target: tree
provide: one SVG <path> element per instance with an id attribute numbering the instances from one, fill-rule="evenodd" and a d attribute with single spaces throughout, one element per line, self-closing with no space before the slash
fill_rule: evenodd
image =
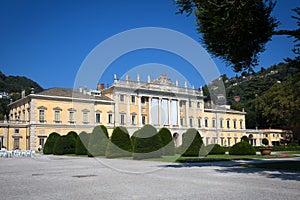
<path id="1" fill-rule="evenodd" d="M 88 156 L 91 157 L 100 156 L 104 156 L 106 151 L 108 140 L 108 133 L 106 127 L 102 125 L 94 127 L 94 128 L 89 138 L 88 151 Z"/>
<path id="2" fill-rule="evenodd" d="M 161 128 L 158 133 L 162 141 L 162 147 L 163 155 L 166 156 L 171 156 L 175 154 L 175 146 L 173 138 L 171 132 L 166 128 Z"/>
<path id="3" fill-rule="evenodd" d="M 219 57 L 225 61 L 228 65 L 232 65 L 233 70 L 236 72 L 245 71 L 245 70 L 252 71 L 254 67 L 258 64 L 258 54 L 265 50 L 265 44 L 271 40 L 272 35 L 287 35 L 296 38 L 296 40 L 300 40 L 300 29 L 292 30 L 274 30 L 279 24 L 278 20 L 271 16 L 271 12 L 276 4 L 271 0 L 232 0 L 228 1 L 220 0 L 177 0 L 176 3 L 179 10 L 178 13 L 182 13 L 186 12 L 189 16 L 191 13 L 195 13 L 198 32 L 202 34 L 202 40 L 207 50 L 215 56 Z M 299 7 L 294 9 L 297 15 L 300 15 L 300 11 Z M 292 17 L 298 20 L 298 27 L 300 23 L 300 17 Z"/>
<path id="4" fill-rule="evenodd" d="M 132 145 L 129 134 L 126 128 L 124 127 L 116 127 L 113 132 L 109 143 L 108 143 L 106 151 L 106 156 L 107 158 L 126 157 L 132 156 Z"/>
<path id="5" fill-rule="evenodd" d="M 190 128 L 183 134 L 182 139 L 182 147 L 183 152 L 182 156 L 197 156 L 198 158 L 200 151 L 201 147 L 203 144 L 203 142 L 201 136 L 197 130 L 193 128 Z"/>
<path id="6" fill-rule="evenodd" d="M 84 131 L 82 131 L 77 138 L 76 143 L 75 154 L 78 155 L 87 155 L 88 152 L 87 149 L 89 141 L 89 134 L 88 134 Z"/>
<path id="7" fill-rule="evenodd" d="M 134 137 L 133 155 L 133 159 L 138 160 L 149 158 L 157 158 L 161 157 L 162 153 L 162 142 L 160 137 L 157 133 L 156 129 L 153 126 L 149 125 L 145 125 L 138 131 Z"/>
<path id="8" fill-rule="evenodd" d="M 58 133 L 54 132 L 52 132 L 47 139 L 44 146 L 43 153 L 46 154 L 53 154 L 53 151 L 56 140 L 61 136 Z"/>

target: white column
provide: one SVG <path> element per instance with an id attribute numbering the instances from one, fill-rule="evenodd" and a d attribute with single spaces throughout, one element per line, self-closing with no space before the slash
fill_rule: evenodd
<path id="1" fill-rule="evenodd" d="M 171 105 L 170 107 L 171 101 L 170 103 L 171 99 L 168 99 L 168 124 L 170 127 L 172 123 L 171 120 Z"/>
<path id="2" fill-rule="evenodd" d="M 159 97 L 158 102 L 158 125 L 161 126 L 161 117 L 162 109 L 161 111 L 162 107 L 161 109 L 161 103 L 162 99 L 163 98 Z"/>
<path id="3" fill-rule="evenodd" d="M 137 96 L 138 102 L 138 122 L 139 126 L 142 126 L 141 117 L 141 97 L 139 96 Z"/>
<path id="4" fill-rule="evenodd" d="M 185 119 L 186 123 L 187 128 L 189 125 L 188 117 L 190 116 L 188 116 L 189 112 L 188 113 L 189 105 L 189 100 L 187 99 L 185 104 L 186 116 L 185 114 L 186 121 Z"/>
<path id="5" fill-rule="evenodd" d="M 127 126 L 130 125 L 131 121 L 130 110 L 130 105 L 131 95 L 127 95 L 127 102 L 126 100 L 127 104 Z"/>
<path id="6" fill-rule="evenodd" d="M 119 113 L 118 109 L 119 101 L 118 97 L 119 99 L 119 94 L 117 93 L 115 93 L 114 97 L 115 107 L 114 112 L 115 110 L 114 115 L 114 122 L 115 126 L 118 126 L 119 122 L 118 121 L 118 115 L 119 117 L 118 111 Z"/>
<path id="7" fill-rule="evenodd" d="M 197 124 L 197 120 L 196 111 L 197 102 L 195 99 L 192 103 L 193 109 L 193 127 L 197 127 L 196 124 Z"/>
<path id="8" fill-rule="evenodd" d="M 177 124 L 180 128 L 181 127 L 180 120 L 180 99 L 178 99 L 177 102 Z"/>
<path id="9" fill-rule="evenodd" d="M 152 124 L 151 113 L 152 99 L 151 95 L 150 97 L 149 95 L 148 102 L 148 107 L 149 105 L 148 110 L 148 121 L 149 119 L 148 123 L 151 124 Z"/>

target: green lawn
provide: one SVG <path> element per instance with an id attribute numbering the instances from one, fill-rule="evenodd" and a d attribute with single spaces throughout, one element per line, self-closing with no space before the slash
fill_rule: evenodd
<path id="1" fill-rule="evenodd" d="M 284 154 L 300 154 L 300 151 L 281 151 L 277 153 Z"/>
<path id="2" fill-rule="evenodd" d="M 268 163 L 250 164 L 246 164 L 242 166 L 249 167 L 259 168 L 276 169 L 291 170 L 295 170 L 300 171 L 300 161 L 288 161 L 284 162 L 276 162 Z"/>

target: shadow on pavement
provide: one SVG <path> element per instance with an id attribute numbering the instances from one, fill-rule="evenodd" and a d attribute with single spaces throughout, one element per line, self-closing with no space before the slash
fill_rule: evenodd
<path id="1" fill-rule="evenodd" d="M 225 168 L 215 169 L 216 172 L 223 173 L 234 173 L 253 174 L 257 174 L 263 176 L 267 178 L 275 178 L 283 180 L 291 180 L 300 181 L 300 174 L 298 171 L 288 170 L 281 170 L 257 168 L 238 167 L 223 167 Z"/>

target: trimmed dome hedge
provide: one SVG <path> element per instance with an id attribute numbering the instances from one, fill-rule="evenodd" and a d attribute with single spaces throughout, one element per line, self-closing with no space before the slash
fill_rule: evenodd
<path id="1" fill-rule="evenodd" d="M 256 155 L 256 151 L 253 146 L 251 146 L 248 142 L 242 141 L 238 143 L 237 143 L 230 148 L 229 150 L 229 154 L 232 155 Z"/>
<path id="2" fill-rule="evenodd" d="M 100 156 L 104 156 L 106 152 L 107 144 L 109 140 L 108 139 L 108 133 L 106 127 L 102 125 L 94 127 L 94 128 L 89 138 L 88 151 L 88 156 L 91 157 Z"/>
<path id="3" fill-rule="evenodd" d="M 44 146 L 43 153 L 46 154 L 53 154 L 53 151 L 56 140 L 61 136 L 58 133 L 54 132 L 52 132 L 47 139 Z"/>
<path id="4" fill-rule="evenodd" d="M 124 127 L 116 127 L 113 132 L 109 143 L 108 143 L 106 151 L 106 156 L 107 158 L 126 157 L 132 156 L 132 146 L 131 142 L 130 137 L 126 128 Z"/>
<path id="5" fill-rule="evenodd" d="M 84 131 L 82 131 L 77 138 L 76 143 L 75 154 L 78 155 L 87 155 L 88 153 L 87 149 L 89 141 L 89 134 L 88 134 Z"/>
<path id="6" fill-rule="evenodd" d="M 156 129 L 152 126 L 150 125 L 146 125 L 140 129 L 133 138 L 134 140 L 133 145 L 134 143 L 133 150 L 133 159 L 137 160 L 149 158 L 158 158 L 162 156 L 162 151 L 161 146 L 162 148 L 162 142 L 160 137 L 157 133 Z"/>
<path id="7" fill-rule="evenodd" d="M 173 138 L 171 132 L 166 128 L 161 128 L 158 133 L 162 141 L 162 152 L 164 156 L 170 156 L 175 155 L 175 146 Z"/>
<path id="8" fill-rule="evenodd" d="M 226 151 L 224 147 L 223 147 L 218 144 L 210 144 L 206 146 L 207 151 L 208 155 L 214 155 L 221 154 L 225 154 Z"/>
<path id="9" fill-rule="evenodd" d="M 203 143 L 201 136 L 197 130 L 193 128 L 190 128 L 183 134 L 182 139 L 182 145 L 181 149 L 185 152 L 181 155 L 184 156 L 199 156 L 200 150 Z"/>

